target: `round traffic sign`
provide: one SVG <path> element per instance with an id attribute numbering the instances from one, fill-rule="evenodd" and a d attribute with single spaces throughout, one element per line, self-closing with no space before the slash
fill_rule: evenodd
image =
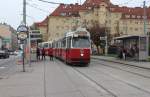
<path id="1" fill-rule="evenodd" d="M 27 39 L 28 36 L 26 32 L 19 32 L 18 35 L 18 39 L 23 40 Z"/>
<path id="2" fill-rule="evenodd" d="M 27 27 L 24 25 L 20 25 L 17 29 L 18 32 L 28 32 L 28 27 Z"/>

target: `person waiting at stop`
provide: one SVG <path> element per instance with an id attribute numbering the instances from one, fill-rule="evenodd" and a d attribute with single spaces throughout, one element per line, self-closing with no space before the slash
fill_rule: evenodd
<path id="1" fill-rule="evenodd" d="M 45 60 L 45 49 L 43 47 L 42 52 L 42 60 Z"/>

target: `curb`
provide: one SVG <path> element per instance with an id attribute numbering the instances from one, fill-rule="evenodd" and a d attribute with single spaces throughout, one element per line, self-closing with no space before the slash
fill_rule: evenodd
<path id="1" fill-rule="evenodd" d="M 97 58 L 93 58 L 92 56 L 92 59 L 103 60 L 104 61 L 116 63 L 127 65 L 128 65 L 140 68 L 146 69 L 150 70 L 150 66 L 148 69 L 148 67 L 144 67 L 131 64 L 127 63 L 114 61 L 105 59 Z"/>

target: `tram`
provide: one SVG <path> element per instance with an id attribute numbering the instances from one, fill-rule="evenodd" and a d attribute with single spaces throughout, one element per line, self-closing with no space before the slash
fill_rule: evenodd
<path id="1" fill-rule="evenodd" d="M 64 37 L 52 43 L 54 43 L 54 56 L 64 61 L 68 64 L 68 63 L 71 64 L 75 65 L 76 64 L 88 65 L 90 62 L 90 54 L 91 50 L 90 33 L 84 28 L 79 28 L 75 31 L 71 31 L 66 33 Z"/>
<path id="2" fill-rule="evenodd" d="M 43 42 L 38 44 L 38 46 L 40 50 L 41 53 L 42 51 L 43 47 L 45 51 L 45 55 L 48 56 L 52 56 L 53 54 L 53 48 L 52 41 L 47 41 L 49 42 Z"/>

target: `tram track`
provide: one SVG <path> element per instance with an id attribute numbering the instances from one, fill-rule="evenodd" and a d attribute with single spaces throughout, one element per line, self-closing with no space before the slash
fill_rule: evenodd
<path id="1" fill-rule="evenodd" d="M 137 86 L 126 81 L 120 79 L 116 77 L 110 75 L 101 71 L 94 68 L 95 69 L 91 68 L 93 69 L 90 68 L 90 70 L 97 71 L 95 72 L 106 74 L 104 75 L 109 76 L 118 81 L 125 84 L 130 87 L 134 88 L 145 93 L 149 94 L 150 96 L 150 91 L 144 89 Z M 87 78 L 88 79 L 92 82 L 96 84 L 96 85 L 100 87 L 106 91 L 111 95 L 113 96 L 111 97 L 120 97 L 120 96 L 114 93 L 112 93 L 114 92 L 108 89 L 104 87 L 106 86 L 100 84 L 100 83 L 90 77 L 86 74 L 74 67 L 71 67 L 80 74 Z"/>
<path id="2" fill-rule="evenodd" d="M 122 82 L 130 86 L 142 91 L 147 93 L 150 94 L 150 91 L 147 89 L 142 88 L 134 84 L 127 81 L 121 79 L 117 77 L 112 74 L 107 73 L 103 72 L 103 73 L 107 74 L 106 75 L 118 80 L 121 82 Z M 99 63 L 104 66 L 110 67 L 114 69 L 125 71 L 125 72 L 137 75 L 141 77 L 147 78 L 150 79 L 150 77 L 140 74 L 133 72 L 125 70 L 111 66 L 104 64 L 103 64 L 99 62 L 96 63 Z M 100 73 L 102 72 L 102 71 L 97 68 L 91 68 L 94 70 Z M 132 67 L 133 67 L 133 66 L 132 65 Z M 142 69 L 143 69 L 143 68 L 142 67 Z"/>
<path id="3" fill-rule="evenodd" d="M 72 68 L 80 74 L 87 79 L 92 83 L 96 85 L 104 90 L 110 95 L 113 97 L 119 97 L 117 95 L 110 91 L 102 85 L 97 82 L 85 74 L 83 73 L 79 70 L 73 67 Z"/>
<path id="4" fill-rule="evenodd" d="M 114 68 L 114 69 L 121 70 L 132 74 L 131 74 L 138 75 L 138 76 L 141 76 L 141 77 L 150 79 L 150 76 L 145 75 L 138 72 L 138 73 L 137 72 L 134 72 L 129 70 L 122 69 L 124 68 L 124 66 L 126 66 L 127 69 L 127 66 L 129 67 L 131 67 L 130 69 L 133 68 L 133 69 L 137 69 L 138 68 L 138 69 L 149 70 L 144 68 L 138 67 L 136 66 L 134 67 L 134 66 L 130 66 L 130 65 L 123 65 L 123 64 L 119 64 L 119 63 L 115 64 L 116 66 L 115 66 L 111 64 L 111 65 L 108 65 L 108 64 L 104 63 L 105 61 L 103 61 L 103 64 L 102 61 L 101 62 L 98 62 L 98 60 L 97 61 L 93 61 L 93 62 L 99 63 L 100 65 L 106 66 L 111 68 Z M 117 66 L 117 64 L 119 64 L 120 66 L 119 67 L 116 67 Z M 111 63 L 111 62 L 108 62 L 108 63 Z M 95 58 L 94 60 L 96 60 Z M 150 71 L 150 68 L 149 71 Z M 121 66 L 122 66 L 122 67 Z"/>
<path id="5" fill-rule="evenodd" d="M 68 65 L 69 66 L 70 66 L 71 69 L 75 71 L 75 72 L 81 76 L 83 76 L 81 77 L 85 79 L 89 81 L 87 82 L 90 82 L 92 85 L 93 83 L 93 85 L 96 89 L 101 90 L 102 89 L 108 94 L 106 95 L 110 95 L 107 97 L 118 97 L 118 96 L 114 94 L 114 93 L 110 91 L 102 85 L 97 82 L 85 74 L 81 72 L 81 71 L 76 68 L 76 67 Z M 61 67 L 66 74 L 67 74 L 67 73 L 60 65 L 60 69 Z M 62 61 L 61 63 L 65 65 L 67 64 L 64 64 Z M 59 65 L 58 61 L 57 62 Z M 70 80 L 73 82 L 71 79 Z M 59 60 L 59 62 L 60 62 L 60 61 Z M 101 89 L 99 89 L 99 88 L 100 88 Z M 80 92 L 81 92 L 81 91 L 80 90 Z"/>
<path id="6" fill-rule="evenodd" d="M 127 63 L 117 62 L 110 60 L 97 58 L 92 58 L 92 59 L 101 61 L 106 62 L 114 63 L 119 64 L 123 66 L 128 66 L 136 68 L 138 68 L 146 70 L 150 70 L 150 68 L 139 66 Z"/>
<path id="7" fill-rule="evenodd" d="M 83 67 L 79 68 L 81 67 L 72 66 L 68 66 L 72 68 L 72 70 L 73 70 L 86 79 L 90 81 L 90 83 L 96 84 L 95 85 L 95 86 L 100 88 L 107 92 L 108 95 L 109 93 L 109 96 L 114 97 L 121 97 L 121 96 L 117 94 L 121 92 L 118 91 L 118 93 L 116 93 L 116 89 L 114 92 L 112 89 L 113 88 L 115 87 L 111 87 L 111 89 L 108 88 L 108 85 L 105 83 L 106 84 L 102 83 L 100 82 L 102 81 L 99 81 L 94 77 L 91 76 L 94 70 L 95 75 L 96 74 L 104 74 L 106 77 L 111 79 L 111 78 L 117 81 L 118 82 L 119 82 L 127 86 L 128 87 L 132 87 L 130 88 L 137 90 L 135 91 L 140 91 L 144 94 L 150 95 L 150 91 L 149 90 L 142 87 L 140 87 L 137 85 L 133 83 L 131 83 L 122 79 L 121 79 L 116 76 L 114 76 L 110 74 L 100 70 L 96 67 L 96 68 L 91 67 L 93 66 L 85 67 L 85 68 Z M 88 74 L 85 72 L 89 71 Z M 94 63 L 95 62 L 91 61 L 92 62 Z M 147 78 L 147 77 L 145 77 L 143 78 Z M 133 72 L 132 74 L 134 74 Z M 139 74 L 138 76 L 140 76 Z M 148 78 L 149 79 L 149 76 Z"/>
<path id="8" fill-rule="evenodd" d="M 126 84 L 127 85 L 137 89 L 146 93 L 150 94 L 150 91 L 147 90 L 139 87 L 131 83 L 130 83 L 127 81 L 120 79 L 119 78 L 107 73 L 101 71 L 96 68 L 92 68 L 93 70 L 98 72 L 101 73 L 101 72 L 108 76 L 109 76 L 121 82 Z"/>

